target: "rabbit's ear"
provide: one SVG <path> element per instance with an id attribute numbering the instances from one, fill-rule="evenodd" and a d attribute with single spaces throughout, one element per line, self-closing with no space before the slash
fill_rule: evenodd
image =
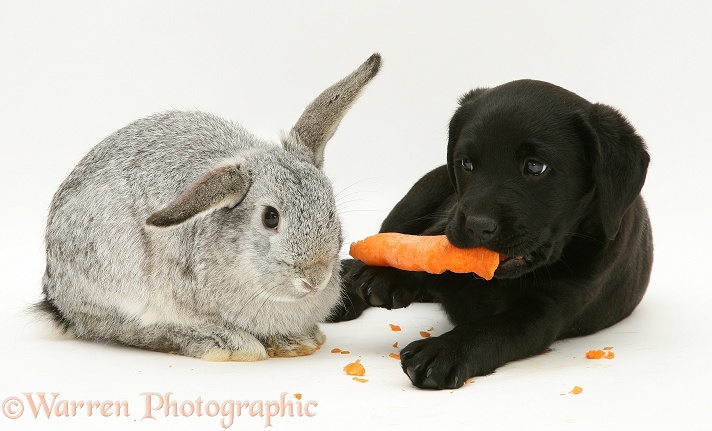
<path id="1" fill-rule="evenodd" d="M 154 213 L 146 220 L 146 224 L 159 227 L 165 227 L 177 225 L 199 214 L 220 208 L 227 207 L 232 208 L 243 199 L 249 188 L 249 175 L 246 169 L 239 165 L 226 165 L 214 169 L 202 175 L 175 199 L 164 208 Z"/>
<path id="2" fill-rule="evenodd" d="M 289 151 L 296 151 L 308 154 L 311 159 L 317 167 L 321 168 L 323 164 L 324 149 L 326 144 L 335 132 L 341 120 L 367 83 L 376 75 L 380 67 L 381 59 L 379 54 L 375 53 L 355 71 L 320 94 L 305 110 L 288 135 L 282 139 L 284 148 Z"/>

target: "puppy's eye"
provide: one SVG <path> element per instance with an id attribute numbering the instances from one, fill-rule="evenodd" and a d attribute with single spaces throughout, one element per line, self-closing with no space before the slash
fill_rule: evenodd
<path id="1" fill-rule="evenodd" d="M 530 175 L 537 176 L 541 175 L 548 170 L 548 165 L 533 159 L 529 159 L 525 162 L 524 173 Z"/>
<path id="2" fill-rule="evenodd" d="M 263 212 L 262 219 L 263 224 L 265 228 L 269 229 L 274 230 L 278 227 L 280 217 L 279 213 L 275 208 L 271 207 L 266 207 Z"/>
<path id="3" fill-rule="evenodd" d="M 463 158 L 461 162 L 464 170 L 469 172 L 473 170 L 473 165 L 471 161 L 467 158 Z"/>

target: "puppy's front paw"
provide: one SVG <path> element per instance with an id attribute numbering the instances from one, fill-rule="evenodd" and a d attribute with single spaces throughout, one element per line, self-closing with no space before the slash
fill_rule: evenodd
<path id="1" fill-rule="evenodd" d="M 467 359 L 457 344 L 451 342 L 441 336 L 415 341 L 406 346 L 400 353 L 402 369 L 416 387 L 426 389 L 455 389 L 461 387 L 467 379 L 473 375 L 467 364 Z"/>
<path id="2" fill-rule="evenodd" d="M 331 323 L 352 320 L 360 316 L 365 309 L 370 306 L 363 298 L 361 290 L 353 284 L 353 275 L 355 271 L 363 268 L 365 266 L 360 262 L 352 259 L 342 260 L 341 275 L 342 283 L 339 302 L 331 311 L 325 322 Z"/>
<path id="3" fill-rule="evenodd" d="M 329 323 L 333 323 L 345 321 L 349 321 L 355 319 L 361 315 L 365 309 L 369 307 L 365 300 L 358 294 L 343 287 L 340 300 L 327 317 L 325 321 Z"/>
<path id="4" fill-rule="evenodd" d="M 374 267 L 364 266 L 362 270 L 353 274 L 353 278 L 351 282 L 360 289 L 363 297 L 369 305 L 389 309 L 396 309 L 406 307 L 412 303 L 418 301 L 425 301 L 429 300 L 421 289 L 418 282 L 414 279 L 415 274 L 393 268 L 385 267 Z"/>

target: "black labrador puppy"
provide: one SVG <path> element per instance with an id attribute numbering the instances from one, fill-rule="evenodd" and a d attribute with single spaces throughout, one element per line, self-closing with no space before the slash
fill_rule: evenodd
<path id="1" fill-rule="evenodd" d="M 469 377 L 489 374 L 507 362 L 541 354 L 556 340 L 594 333 L 627 317 L 641 300 L 648 285 L 653 258 L 652 234 L 646 207 L 640 194 L 650 160 L 643 141 L 623 116 L 609 105 L 593 104 L 571 92 L 543 81 L 519 80 L 492 88 L 479 88 L 464 94 L 450 123 L 446 165 L 433 170 L 420 179 L 384 220 L 381 231 L 421 235 L 445 234 L 454 245 L 461 248 L 484 247 L 500 253 L 501 261 L 491 282 L 470 274 L 446 273 L 439 275 L 366 266 L 354 260 L 344 261 L 343 303 L 334 310 L 333 322 L 357 317 L 368 306 L 399 308 L 416 301 L 439 301 L 455 328 L 440 336 L 414 341 L 401 350 L 402 368 L 417 388 L 459 388 Z"/>

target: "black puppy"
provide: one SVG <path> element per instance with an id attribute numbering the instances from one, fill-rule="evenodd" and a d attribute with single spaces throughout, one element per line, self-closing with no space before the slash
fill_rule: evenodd
<path id="1" fill-rule="evenodd" d="M 565 89 L 543 82 L 522 79 L 489 89 L 476 89 L 464 95 L 449 125 L 447 164 L 423 176 L 394 208 L 383 223 L 381 231 L 423 235 L 445 234 L 456 247 L 466 248 L 482 246 L 500 253 L 502 259 L 492 281 L 482 280 L 472 274 L 430 274 L 367 266 L 355 261 L 345 261 L 343 304 L 336 310 L 332 321 L 354 319 L 369 305 L 391 308 L 404 307 L 414 301 L 439 301 L 456 328 L 442 335 L 412 342 L 401 351 L 402 368 L 416 387 L 444 389 L 460 387 L 468 377 L 489 374 L 504 363 L 542 353 L 556 340 L 594 333 L 627 317 L 641 301 L 649 281 L 653 257 L 652 237 L 648 214 L 640 194 L 650 160 L 643 141 L 619 112 L 609 106 L 591 103 Z"/>

